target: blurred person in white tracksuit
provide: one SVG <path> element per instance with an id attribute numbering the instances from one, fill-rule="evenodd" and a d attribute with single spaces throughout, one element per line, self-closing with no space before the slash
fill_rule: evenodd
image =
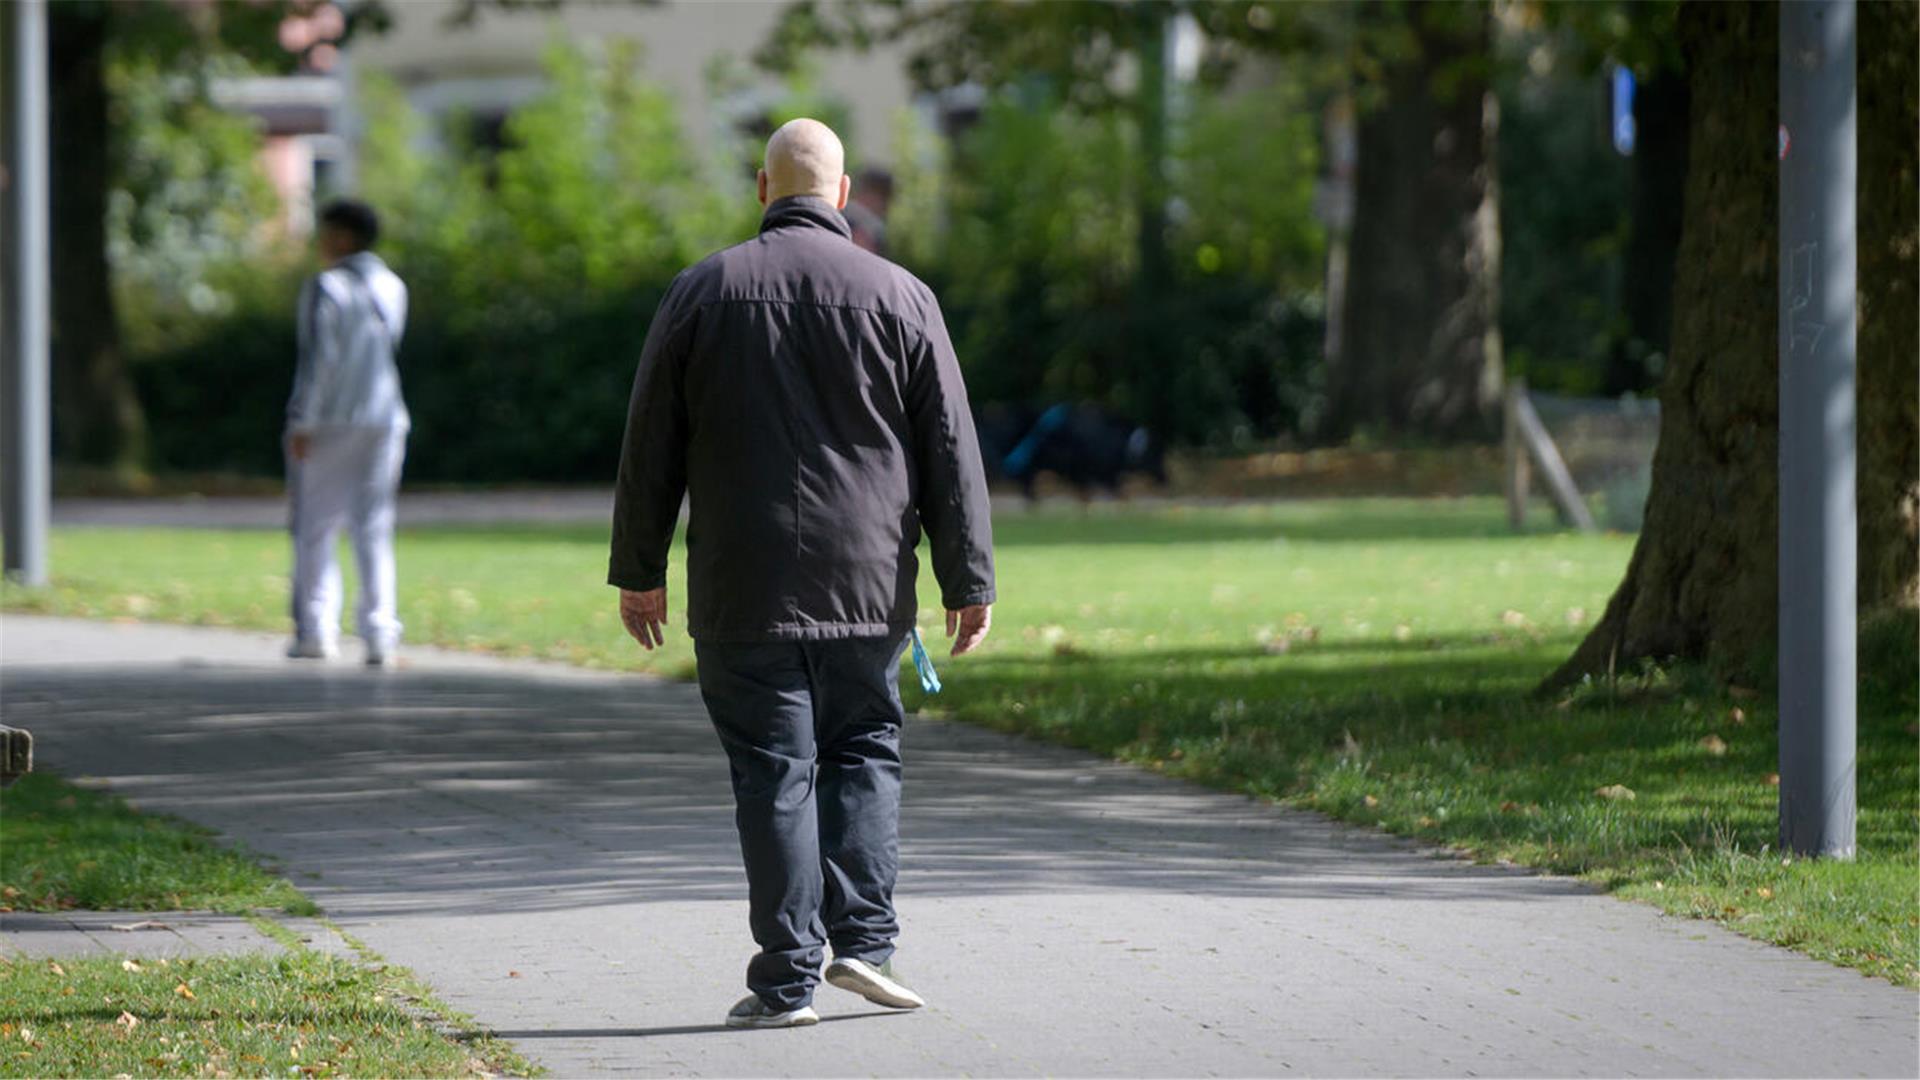
<path id="1" fill-rule="evenodd" d="M 371 249 L 378 236 L 378 217 L 366 203 L 346 199 L 330 202 L 319 215 L 316 242 L 324 267 L 301 290 L 297 320 L 298 362 L 287 414 L 286 445 L 293 545 L 292 610 L 294 633 L 288 657 L 325 659 L 337 654 L 342 587 L 335 552 L 339 530 L 345 525 L 356 555 L 359 585 L 357 620 L 369 665 L 384 665 L 393 657 L 402 629 L 396 614 L 393 539 L 396 490 L 401 474 L 410 419 L 402 395 L 396 357 L 409 305 L 406 286 Z"/>

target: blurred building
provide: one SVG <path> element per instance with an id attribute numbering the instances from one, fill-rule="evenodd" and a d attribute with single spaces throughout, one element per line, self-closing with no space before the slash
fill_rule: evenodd
<path id="1" fill-rule="evenodd" d="M 281 195 L 290 231 L 310 228 L 314 191 L 354 187 L 356 134 L 360 126 L 352 87 L 364 73 L 379 73 L 395 81 L 434 131 L 454 122 L 472 125 L 466 135 L 479 145 L 499 145 L 506 117 L 544 87 L 543 55 L 554 41 L 568 41 L 591 54 L 612 40 L 627 39 L 641 44 L 645 74 L 681 103 L 683 129 L 703 146 L 730 131 L 758 131 L 785 90 L 779 79 L 754 69 L 750 59 L 786 5 L 784 0 L 732 0 L 728 2 L 597 3 L 578 0 L 550 9 L 481 7 L 476 20 L 460 26 L 451 21 L 461 5 L 452 0 L 409 0 L 386 5 L 393 23 L 385 33 L 356 33 L 350 45 L 335 51 L 329 42 L 343 24 L 336 9 L 324 8 L 307 17 L 288 20 L 281 43 L 303 57 L 302 75 L 226 81 L 216 92 L 223 105 L 258 116 L 264 125 L 263 166 Z M 914 100 L 899 51 L 882 47 L 870 53 L 835 53 L 822 62 L 813 88 L 838 106 L 850 129 L 841 132 L 862 169 L 889 165 L 897 112 Z"/>

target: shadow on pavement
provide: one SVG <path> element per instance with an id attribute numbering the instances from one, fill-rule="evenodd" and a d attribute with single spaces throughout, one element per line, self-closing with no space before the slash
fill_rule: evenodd
<path id="1" fill-rule="evenodd" d="M 354 895 L 356 915 L 557 910 L 650 901 L 736 900 L 744 896 L 724 760 L 693 688 L 638 677 L 156 666 L 110 669 L 8 667 L 2 701 L 9 721 L 35 729 L 44 764 L 75 777 L 100 777 L 143 808 L 188 816 L 306 871 L 294 881 L 328 907 L 330 892 Z M 919 896 L 1131 891 L 1219 896 L 1512 900 L 1585 890 L 1579 884 L 1428 856 L 1403 841 L 1187 786 L 1076 752 L 951 723 L 910 719 L 901 892 Z"/>

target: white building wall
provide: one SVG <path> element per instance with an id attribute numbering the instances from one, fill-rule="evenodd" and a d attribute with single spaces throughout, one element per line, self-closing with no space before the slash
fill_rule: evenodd
<path id="1" fill-rule="evenodd" d="M 626 38 L 642 43 L 646 77 L 666 88 L 682 106 L 682 120 L 688 135 L 704 143 L 740 103 L 710 100 L 707 72 L 718 58 L 732 58 L 736 70 L 752 77 L 768 101 L 779 95 L 780 82 L 751 67 L 751 58 L 786 5 L 779 0 L 679 0 L 654 6 L 573 1 L 553 11 L 484 9 L 475 24 L 451 29 L 445 20 L 455 6 L 447 0 L 411 0 L 390 6 L 396 24 L 385 34 L 363 36 L 346 51 L 349 71 L 386 73 L 404 89 L 414 106 L 430 116 L 455 108 L 482 113 L 507 111 L 537 93 L 542 85 L 541 54 L 558 35 L 590 51 L 611 39 Z M 822 57 L 817 89 L 849 107 L 852 130 L 840 132 L 855 160 L 862 166 L 889 166 L 897 111 L 913 103 L 900 52 L 881 49 L 869 54 L 837 53 Z"/>

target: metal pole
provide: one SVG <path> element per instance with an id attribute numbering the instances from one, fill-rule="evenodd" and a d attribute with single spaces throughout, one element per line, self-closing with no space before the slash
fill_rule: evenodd
<path id="1" fill-rule="evenodd" d="M 44 585 L 48 577 L 47 536 L 50 472 L 48 86 L 45 0 L 17 0 L 6 5 L 6 180 L 4 196 L 5 284 L 4 385 L 0 387 L 6 421 L 0 515 L 4 531 L 4 566 L 7 576 L 27 585 Z"/>
<path id="2" fill-rule="evenodd" d="M 1781 848 L 1805 855 L 1852 859 L 1855 849 L 1856 605 L 1855 384 L 1856 218 L 1855 3 L 1851 0 L 1792 0 L 1780 6 L 1779 104 L 1781 121 L 1779 191 L 1779 804 Z"/>

